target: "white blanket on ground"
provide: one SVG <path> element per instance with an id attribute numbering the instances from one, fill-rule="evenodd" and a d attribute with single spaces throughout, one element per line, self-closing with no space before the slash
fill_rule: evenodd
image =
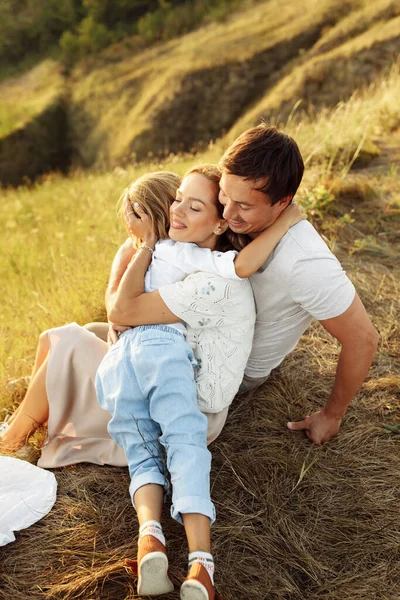
<path id="1" fill-rule="evenodd" d="M 54 474 L 22 460 L 5 456 L 0 456 L 0 546 L 3 546 L 15 540 L 14 532 L 28 527 L 48 514 L 56 501 L 57 482 Z"/>

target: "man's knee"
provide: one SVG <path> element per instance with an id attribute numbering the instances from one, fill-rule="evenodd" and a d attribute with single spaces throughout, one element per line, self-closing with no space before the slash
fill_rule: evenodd
<path id="1" fill-rule="evenodd" d="M 244 375 L 242 382 L 238 391 L 238 394 L 242 394 L 256 389 L 260 386 L 267 380 L 269 376 L 262 377 L 258 378 L 251 378 L 246 375 Z"/>

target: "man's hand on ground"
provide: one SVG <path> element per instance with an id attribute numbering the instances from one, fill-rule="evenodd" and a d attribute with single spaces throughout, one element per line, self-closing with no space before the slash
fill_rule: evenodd
<path id="1" fill-rule="evenodd" d="M 337 434 L 340 428 L 341 423 L 341 419 L 339 418 L 327 415 L 323 409 L 307 417 L 303 420 L 298 422 L 291 422 L 287 423 L 287 427 L 292 431 L 304 431 L 310 440 L 317 445 L 325 443 Z"/>

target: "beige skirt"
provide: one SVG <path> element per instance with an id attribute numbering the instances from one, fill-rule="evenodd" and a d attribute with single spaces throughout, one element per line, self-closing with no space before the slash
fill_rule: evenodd
<path id="1" fill-rule="evenodd" d="M 46 386 L 49 404 L 48 434 L 38 463 L 40 467 L 51 468 L 84 462 L 88 462 L 101 465 L 127 466 L 124 452 L 108 434 L 107 425 L 111 417 L 109 413 L 103 410 L 98 403 L 94 385 L 96 372 L 107 350 L 107 344 L 92 333 L 73 323 L 49 331 L 50 352 L 47 373 Z"/>
<path id="2" fill-rule="evenodd" d="M 107 425 L 111 417 L 109 413 L 103 410 L 98 403 L 94 383 L 96 372 L 108 348 L 106 343 L 88 330 L 74 323 L 49 331 L 50 352 L 47 373 L 46 386 L 49 405 L 48 434 L 37 465 L 44 468 L 54 468 L 78 463 L 87 462 L 102 465 L 127 466 L 127 461 L 124 452 L 108 434 Z M 208 420 L 208 444 L 217 438 L 224 426 L 228 412 L 227 408 L 219 413 L 206 413 Z"/>

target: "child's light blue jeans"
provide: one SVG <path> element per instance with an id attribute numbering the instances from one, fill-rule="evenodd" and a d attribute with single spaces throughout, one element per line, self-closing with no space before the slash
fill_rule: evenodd
<path id="1" fill-rule="evenodd" d="M 108 428 L 110 435 L 125 451 L 131 477 L 130 492 L 133 503 L 135 491 L 146 484 L 158 484 L 168 490 L 167 471 L 170 475 L 172 486 L 171 516 L 182 524 L 181 514 L 198 513 L 208 516 L 212 523 L 215 519 L 215 510 L 210 498 L 210 479 L 211 457 L 206 445 L 207 433 L 207 418 L 198 409 L 193 367 L 195 360 L 191 349 L 180 332 L 169 326 L 154 326 L 141 326 L 124 332 L 104 357 L 96 375 L 95 385 L 100 405 L 112 415 Z"/>

